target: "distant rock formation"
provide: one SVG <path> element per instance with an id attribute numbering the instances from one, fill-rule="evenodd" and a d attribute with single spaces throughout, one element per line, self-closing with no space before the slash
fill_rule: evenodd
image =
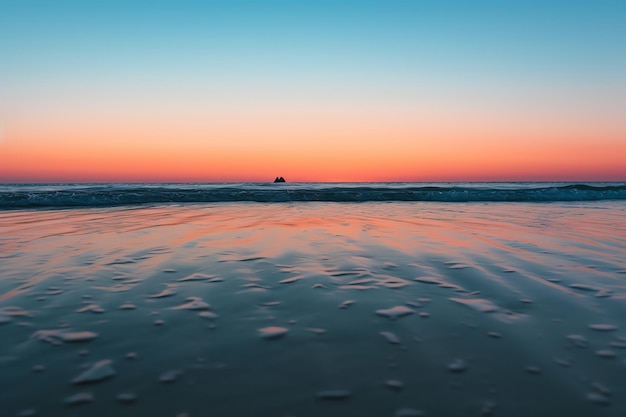
<path id="1" fill-rule="evenodd" d="M 280 177 L 276 177 L 274 181 L 274 183 L 286 182 L 284 178 L 282 176 Z"/>

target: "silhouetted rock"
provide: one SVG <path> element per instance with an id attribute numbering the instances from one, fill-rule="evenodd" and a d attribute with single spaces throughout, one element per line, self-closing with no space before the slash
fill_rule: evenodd
<path id="1" fill-rule="evenodd" d="M 280 177 L 276 177 L 274 181 L 274 183 L 285 182 L 286 182 L 284 178 L 282 176 Z"/>

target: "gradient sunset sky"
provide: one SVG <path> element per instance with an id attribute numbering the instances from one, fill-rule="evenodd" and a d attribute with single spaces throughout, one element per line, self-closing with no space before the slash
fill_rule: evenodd
<path id="1" fill-rule="evenodd" d="M 279 174 L 289 181 L 337 181 L 626 180 L 626 2 L 601 0 L 447 1 L 406 0 L 356 1 L 262 1 L 0 0 L 0 182 L 186 181 L 270 181 Z"/>

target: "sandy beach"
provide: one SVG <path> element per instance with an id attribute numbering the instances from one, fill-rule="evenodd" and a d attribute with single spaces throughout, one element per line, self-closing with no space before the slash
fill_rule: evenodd
<path id="1" fill-rule="evenodd" d="M 623 202 L 571 203 L 230 203 L 52 210 L 17 210 L 0 212 L 0 405 L 5 416 L 297 416 L 620 416 L 626 413 L 626 230 Z"/>

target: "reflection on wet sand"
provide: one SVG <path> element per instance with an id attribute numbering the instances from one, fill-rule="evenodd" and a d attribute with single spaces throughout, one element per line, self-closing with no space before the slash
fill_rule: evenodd
<path id="1" fill-rule="evenodd" d="M 399 415 L 609 416 L 626 414 L 626 354 L 626 230 L 623 204 L 609 202 L 574 204 L 305 203 L 264 205 L 255 203 L 0 212 L 0 387 L 0 402 L 9 415 L 161 416 L 192 415 L 394 416 Z"/>

